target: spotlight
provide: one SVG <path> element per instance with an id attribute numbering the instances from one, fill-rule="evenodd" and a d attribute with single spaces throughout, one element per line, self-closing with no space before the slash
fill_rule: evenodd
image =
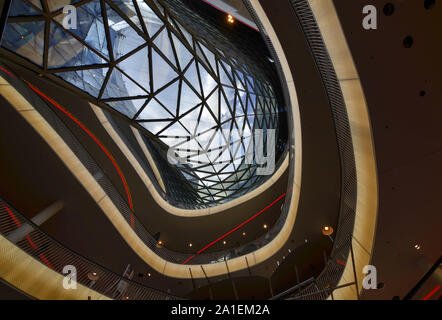
<path id="1" fill-rule="evenodd" d="M 265 224 L 263 226 L 264 229 L 267 229 L 268 226 Z"/>
<path id="2" fill-rule="evenodd" d="M 189 247 L 192 247 L 192 243 L 189 243 Z"/>
<path id="3" fill-rule="evenodd" d="M 418 244 L 417 243 L 414 247 L 416 250 L 420 250 L 421 246 Z"/>
<path id="4" fill-rule="evenodd" d="M 333 235 L 334 229 L 330 226 L 324 226 L 322 229 L 322 234 L 328 236 L 330 236 L 332 233 Z"/>
<path id="5" fill-rule="evenodd" d="M 224 239 L 223 244 L 226 245 L 226 241 Z"/>
<path id="6" fill-rule="evenodd" d="M 156 245 L 157 248 L 162 248 L 164 246 L 164 242 L 160 240 L 159 240 Z"/>
<path id="7" fill-rule="evenodd" d="M 99 277 L 97 273 L 98 272 L 89 272 L 87 275 L 88 279 L 92 281 L 96 281 L 100 278 Z"/>
<path id="8" fill-rule="evenodd" d="M 231 24 L 234 23 L 234 19 L 232 15 L 228 14 L 230 15 L 227 15 L 227 22 Z"/>
<path id="9" fill-rule="evenodd" d="M 245 236 L 246 234 L 246 232 L 243 232 L 242 235 Z"/>

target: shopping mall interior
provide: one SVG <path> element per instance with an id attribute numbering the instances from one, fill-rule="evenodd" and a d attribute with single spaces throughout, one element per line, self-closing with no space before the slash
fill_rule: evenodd
<path id="1" fill-rule="evenodd" d="M 431 0 L 11 0 L 0 6 L 0 300 L 441 300 L 442 204 L 442 2 Z"/>

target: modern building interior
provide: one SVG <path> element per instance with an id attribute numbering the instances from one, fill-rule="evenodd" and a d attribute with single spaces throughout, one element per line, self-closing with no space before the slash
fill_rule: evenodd
<path id="1" fill-rule="evenodd" d="M 442 200 L 442 2 L 435 0 L 10 0 L 0 6 L 0 300 L 441 300 Z"/>

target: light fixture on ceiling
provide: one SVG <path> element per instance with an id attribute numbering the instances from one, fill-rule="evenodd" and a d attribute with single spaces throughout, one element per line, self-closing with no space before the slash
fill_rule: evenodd
<path id="1" fill-rule="evenodd" d="M 192 243 L 189 243 L 189 247 L 192 247 Z"/>
<path id="2" fill-rule="evenodd" d="M 420 250 L 421 246 L 418 244 L 417 243 L 414 247 L 416 250 Z"/>
<path id="3" fill-rule="evenodd" d="M 242 235 L 245 236 L 246 234 L 246 232 L 243 232 Z"/>
<path id="4" fill-rule="evenodd" d="M 330 226 L 324 226 L 322 229 L 322 234 L 328 236 L 330 236 L 332 233 L 333 235 L 334 229 Z"/>
<path id="5" fill-rule="evenodd" d="M 268 227 L 267 224 L 264 224 L 263 227 L 264 229 L 268 229 L 266 228 Z"/>
<path id="6" fill-rule="evenodd" d="M 226 245 L 226 241 L 224 239 L 223 244 Z"/>
<path id="7" fill-rule="evenodd" d="M 87 275 L 88 279 L 92 281 L 97 281 L 99 278 L 99 274 L 98 276 L 97 272 L 89 272 Z"/>
<path id="8" fill-rule="evenodd" d="M 151 273 L 147 273 L 147 276 L 150 277 L 151 277 Z"/>
<path id="9" fill-rule="evenodd" d="M 227 22 L 231 24 L 234 23 L 234 19 L 232 15 L 228 14 L 227 17 Z"/>
<path id="10" fill-rule="evenodd" d="M 162 248 L 164 246 L 164 242 L 160 240 L 159 240 L 156 245 L 157 248 Z"/>

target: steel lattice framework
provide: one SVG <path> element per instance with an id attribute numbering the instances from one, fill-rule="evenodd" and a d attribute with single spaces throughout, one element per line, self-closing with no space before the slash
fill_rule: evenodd
<path id="1" fill-rule="evenodd" d="M 258 163 L 245 163 L 244 159 L 253 142 L 251 137 L 255 129 L 264 129 L 263 144 L 266 140 L 265 130 L 278 128 L 278 101 L 273 87 L 263 71 L 240 55 L 233 57 L 230 50 L 225 50 L 192 32 L 180 19 L 158 0 L 13 0 L 1 46 L 36 64 L 45 73 L 51 73 L 80 89 L 139 124 L 168 146 L 174 148 L 175 154 L 186 159 L 186 164 L 179 165 L 182 173 L 198 192 L 203 202 L 224 201 L 239 191 L 249 190 L 262 180 L 255 173 Z M 77 22 L 66 18 L 72 11 L 63 12 L 64 7 L 69 4 L 75 7 Z"/>

